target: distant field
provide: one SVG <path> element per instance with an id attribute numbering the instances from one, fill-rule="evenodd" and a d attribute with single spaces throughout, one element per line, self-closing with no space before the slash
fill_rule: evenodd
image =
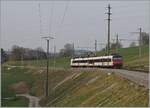
<path id="1" fill-rule="evenodd" d="M 149 68 L 148 65 L 149 67 L 149 46 L 147 45 L 142 47 L 142 56 L 143 57 L 139 58 L 139 49 L 138 47 L 126 48 L 121 48 L 118 50 L 119 52 L 123 57 L 124 64 L 124 68 L 132 70 L 139 70 L 148 72 Z M 46 67 L 46 60 L 24 60 L 23 62 L 19 61 L 10 61 L 4 64 L 14 65 L 18 65 L 33 66 L 42 67 Z M 70 57 L 63 57 L 59 58 L 56 58 L 55 61 L 55 67 L 60 68 L 69 68 L 70 66 Z M 50 67 L 54 67 L 54 59 L 49 59 L 50 63 L 49 65 Z M 99 52 L 98 51 L 97 55 L 104 55 L 105 52 L 103 51 Z"/>
<path id="2" fill-rule="evenodd" d="M 7 65 L 14 65 L 17 66 L 15 65 L 20 66 L 22 65 L 27 66 L 31 66 L 42 67 L 46 67 L 47 62 L 45 61 L 47 60 L 24 60 L 23 62 L 19 61 L 9 61 L 6 63 L 4 64 Z M 56 58 L 55 61 L 55 67 L 62 68 L 69 68 L 70 66 L 70 57 L 64 57 L 60 58 Z M 49 59 L 49 65 L 50 67 L 54 67 L 54 59 Z"/>

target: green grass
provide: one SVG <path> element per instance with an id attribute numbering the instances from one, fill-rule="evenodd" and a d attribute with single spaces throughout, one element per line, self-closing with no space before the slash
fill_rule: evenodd
<path id="1" fill-rule="evenodd" d="M 2 103 L 2 107 L 28 107 L 29 100 L 23 97 L 17 97 L 16 99 L 12 100 L 2 100 L 1 103 Z"/>
<path id="2" fill-rule="evenodd" d="M 67 107 L 95 107 L 99 106 L 102 107 L 110 107 L 108 106 L 115 107 L 141 107 L 148 106 L 148 90 L 147 90 L 143 87 L 137 86 L 139 85 L 133 84 L 131 86 L 131 82 L 126 80 L 121 77 L 116 76 L 115 74 L 107 75 L 106 73 L 94 70 L 92 71 L 86 72 L 88 71 L 67 70 L 66 72 L 63 70 L 58 70 L 56 71 L 52 71 L 49 75 L 50 80 L 49 83 L 50 83 L 49 90 L 49 97 L 47 98 L 43 98 L 40 102 L 42 106 L 46 106 Z M 71 75 L 73 75 L 73 77 L 64 82 L 60 85 L 54 90 L 51 88 L 53 88 L 59 83 Z M 87 84 L 91 79 L 96 78 L 94 77 L 99 77 L 94 82 Z M 57 75 L 57 79 L 55 76 L 52 75 Z M 42 88 L 39 85 L 38 88 Z M 76 75 L 79 74 L 78 76 Z M 52 83 L 55 82 L 54 84 Z"/>
<path id="3" fill-rule="evenodd" d="M 119 48 L 118 51 L 120 55 L 122 55 L 125 62 L 131 62 L 129 61 L 134 60 L 139 58 L 139 47 L 130 47 L 128 48 Z M 147 45 L 143 46 L 142 47 L 142 57 L 150 55 L 149 54 L 149 46 Z M 97 55 L 103 55 L 106 53 L 103 51 L 99 52 L 98 51 Z M 111 53 L 113 52 L 115 51 L 111 51 Z"/>
<path id="4" fill-rule="evenodd" d="M 15 91 L 10 90 L 9 86 L 10 88 L 10 84 L 11 85 L 15 83 L 17 83 L 21 81 L 25 81 L 28 85 L 30 90 L 31 86 L 32 87 L 34 79 L 34 77 L 31 73 L 29 74 L 30 73 L 26 73 L 31 71 L 26 68 L 14 67 L 11 68 L 6 66 L 3 66 L 2 64 L 1 80 L 1 97 L 4 98 L 11 97 L 15 97 L 16 95 Z M 3 100 L 2 102 L 2 106 L 13 105 L 13 106 L 17 105 L 17 104 L 21 106 L 23 105 L 23 106 L 27 103 L 25 99 L 24 98 L 20 98 L 13 101 L 11 100 Z"/>
<path id="5" fill-rule="evenodd" d="M 24 60 L 23 63 L 23 65 L 21 61 L 9 61 L 6 63 L 5 64 L 5 65 L 9 65 L 22 66 L 20 65 L 29 66 L 44 67 L 46 67 L 47 61 L 45 60 L 37 60 L 39 61 L 35 60 Z M 69 68 L 70 66 L 70 57 L 63 57 L 59 58 L 57 58 L 55 59 L 56 63 L 55 61 L 55 67 L 62 68 Z M 49 66 L 52 67 L 54 66 L 54 59 L 49 59 Z"/>
<path id="6" fill-rule="evenodd" d="M 149 67 L 148 69 L 149 63 L 149 46 L 147 45 L 143 46 L 142 47 L 142 54 L 140 59 L 139 56 L 139 47 L 122 48 L 121 48 L 118 50 L 119 54 L 123 56 L 124 66 L 125 68 L 133 70 L 139 69 L 137 70 L 147 71 L 148 73 Z M 98 51 L 97 55 L 103 55 L 106 53 L 103 51 L 99 52 Z M 113 52 L 112 50 L 111 52 Z"/>
<path id="7" fill-rule="evenodd" d="M 113 74 L 109 76 L 103 72 L 95 71 L 84 71 L 72 70 L 68 67 L 70 67 L 70 57 L 64 57 L 60 58 L 56 58 L 55 70 L 51 69 L 49 73 L 49 98 L 43 98 L 40 102 L 42 106 L 61 106 L 65 107 L 70 106 L 93 106 L 91 107 L 98 106 L 113 106 L 117 107 L 126 106 L 137 106 L 141 107 L 148 106 L 148 91 L 144 87 L 140 87 L 136 85 L 130 85 L 130 82 Z M 7 97 L 14 97 L 16 92 L 9 90 L 9 86 L 20 81 L 26 81 L 29 86 L 31 94 L 37 96 L 42 96 L 44 93 L 44 82 L 45 74 L 39 72 L 41 71 L 45 72 L 42 67 L 46 67 L 46 60 L 32 60 L 25 60 L 22 64 L 26 67 L 14 67 L 8 70 L 9 65 L 20 66 L 22 65 L 21 61 L 9 61 L 2 65 L 1 81 L 2 83 L 2 98 Z M 119 49 L 119 53 L 123 56 L 124 63 L 124 67 L 128 69 L 133 69 L 133 70 L 137 69 L 142 70 L 142 69 L 148 71 L 149 59 L 149 46 L 143 46 L 142 51 L 142 56 L 143 57 L 139 58 L 138 53 L 138 47 L 127 48 L 123 48 Z M 27 106 L 27 100 L 23 98 L 20 98 L 12 101 L 2 100 L 2 106 Z M 87 82 L 95 77 L 99 78 L 91 84 L 87 85 Z M 54 65 L 53 59 L 50 59 L 50 67 L 53 67 Z M 65 79 L 64 83 L 61 84 L 57 87 L 55 86 Z M 103 51 L 99 52 L 98 51 L 98 55 L 104 55 Z M 74 76 L 67 80 L 66 78 L 70 76 Z M 51 89 L 56 87 L 56 90 Z"/>
<path id="8" fill-rule="evenodd" d="M 108 75 L 102 71 L 94 69 L 92 70 L 82 70 L 74 69 L 56 68 L 55 70 L 51 69 L 50 68 L 49 75 L 49 94 L 48 98 L 42 98 L 40 102 L 41 106 L 46 106 L 67 107 L 79 107 L 77 106 L 83 107 L 81 106 L 96 107 L 98 106 L 103 107 L 109 107 L 107 106 L 116 107 L 130 107 L 128 106 L 137 107 L 143 107 L 148 106 L 148 90 L 135 84 L 130 84 L 133 82 L 128 81 L 121 77 L 119 77 L 114 74 Z M 30 84 L 30 91 L 32 95 L 39 96 L 41 97 L 44 93 L 44 81 L 45 75 L 43 72 L 46 72 L 41 68 L 37 68 L 37 66 L 31 68 L 21 67 L 14 67 L 11 69 L 9 71 L 7 66 L 2 66 L 2 98 L 5 97 L 10 97 L 15 96 L 15 92 L 13 92 L 8 89 L 8 86 L 12 84 L 20 81 L 24 81 L 28 83 L 29 86 Z M 23 106 L 27 105 L 27 101 L 23 99 L 19 99 L 17 100 L 9 101 L 3 100 L 2 102 L 2 106 Z M 96 77 L 98 78 L 92 82 L 90 81 L 95 78 Z M 39 71 L 43 71 L 41 74 Z"/>

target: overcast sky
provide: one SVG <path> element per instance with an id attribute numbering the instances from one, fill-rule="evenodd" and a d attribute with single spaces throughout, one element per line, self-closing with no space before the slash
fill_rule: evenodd
<path id="1" fill-rule="evenodd" d="M 94 47 L 94 42 L 95 38 L 99 42 L 107 43 L 107 20 L 105 20 L 108 16 L 104 13 L 107 12 L 107 7 L 109 3 L 112 7 L 111 11 L 112 11 L 111 19 L 112 17 L 111 26 L 111 39 L 114 39 L 117 32 L 119 34 L 119 38 L 137 40 L 138 34 L 131 35 L 130 31 L 131 32 L 138 32 L 138 28 L 141 27 L 143 31 L 148 32 L 149 28 L 149 2 L 147 1 L 110 1 L 68 1 L 32 1 L 28 2 L 10 1 L 2 1 L 1 6 L 1 46 L 6 50 L 11 49 L 12 45 L 17 45 L 30 48 L 34 48 L 41 47 L 45 49 L 46 45 L 46 41 L 41 39 L 41 36 L 49 36 L 49 33 L 56 39 L 51 41 L 51 50 L 53 50 L 54 42 L 58 51 L 67 43 L 74 43 L 76 47 Z M 123 42 L 124 46 L 126 46 L 131 42 Z M 39 12 L 39 2 L 41 7 Z M 40 24 L 40 17 L 41 15 L 41 27 Z M 40 34 L 41 30 L 41 35 Z M 40 16 L 39 15 L 40 12 Z"/>

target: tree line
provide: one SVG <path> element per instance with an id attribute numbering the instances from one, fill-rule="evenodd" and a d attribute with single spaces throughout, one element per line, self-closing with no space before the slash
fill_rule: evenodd
<path id="1" fill-rule="evenodd" d="M 5 50 L 1 48 L 1 63 L 2 63 L 8 60 L 26 60 L 45 59 L 47 58 L 47 54 L 46 50 L 45 52 L 43 48 L 39 47 L 34 49 L 21 47 L 17 45 L 14 45 L 9 52 L 7 51 L 3 51 Z M 57 57 L 65 57 L 72 56 L 73 54 L 74 48 L 73 50 L 73 45 L 68 43 L 66 44 L 65 44 L 63 49 L 61 49 L 59 53 L 55 53 L 54 55 L 54 52 L 51 52 L 48 54 L 49 58 L 53 58 L 54 56 Z"/>

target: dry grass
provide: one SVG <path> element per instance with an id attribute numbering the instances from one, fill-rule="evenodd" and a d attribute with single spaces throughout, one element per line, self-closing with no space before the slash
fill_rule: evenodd
<path id="1" fill-rule="evenodd" d="M 89 107 L 89 106 L 93 107 L 100 106 L 106 106 L 106 107 L 110 106 L 114 107 L 121 106 L 119 107 L 128 106 L 133 106 L 131 107 L 137 106 L 141 107 L 148 106 L 148 91 L 144 87 L 140 87 L 137 85 L 128 81 L 121 77 L 119 77 L 114 74 L 109 75 L 103 72 L 99 71 L 83 72 L 84 71 L 78 72 L 80 71 L 76 72 L 78 75 L 73 78 L 75 75 L 75 70 L 67 70 L 67 72 L 63 70 L 56 71 L 50 72 L 49 78 L 51 79 L 49 83 L 53 80 L 53 84 L 50 84 L 49 89 L 49 93 L 50 93 L 48 98 L 43 98 L 41 101 L 41 105 L 44 106 L 72 107 L 77 106 L 75 107 L 81 106 L 79 107 L 84 106 Z M 52 88 L 57 87 L 55 89 L 55 90 Z M 58 77 L 56 77 L 52 76 L 54 75 Z M 59 83 L 63 81 L 63 83 Z M 58 86 L 56 87 L 56 85 L 60 85 Z M 72 76 L 71 78 L 69 77 Z"/>

